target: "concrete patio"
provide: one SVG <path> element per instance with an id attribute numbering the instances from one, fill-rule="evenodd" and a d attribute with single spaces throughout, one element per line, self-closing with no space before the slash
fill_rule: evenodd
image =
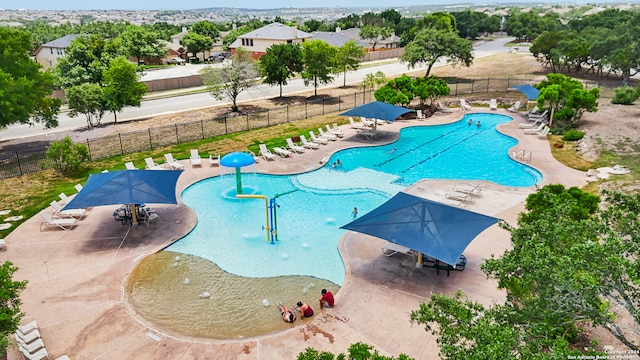
<path id="1" fill-rule="evenodd" d="M 51 360 L 66 353 L 72 359 L 257 359 L 295 359 L 307 346 L 334 353 L 345 352 L 350 344 L 360 342 L 371 344 L 382 354 L 395 356 L 404 353 L 416 359 L 438 359 L 438 347 L 435 338 L 422 327 L 410 324 L 408 314 L 429 298 L 431 292 L 452 294 L 460 288 L 469 297 L 484 304 L 504 301 L 506 295 L 478 269 L 483 259 L 500 254 L 510 246 L 509 234 L 495 225 L 480 234 L 465 251 L 468 263 L 464 272 L 454 271 L 449 276 L 432 268 L 417 268 L 412 257 L 399 254 L 387 257 L 380 251 L 386 242 L 349 231 L 342 236 L 340 247 L 346 269 L 345 283 L 337 294 L 335 308 L 317 312 L 313 319 L 284 332 L 255 338 L 223 341 L 170 336 L 146 325 L 124 301 L 123 286 L 128 274 L 140 259 L 179 239 L 191 230 L 197 221 L 195 213 L 184 205 L 154 206 L 161 218 L 162 222 L 132 227 L 114 223 L 111 213 L 115 207 L 95 207 L 73 230 L 65 231 L 51 227 L 40 231 L 41 219 L 37 216 L 25 222 L 5 239 L 7 250 L 0 253 L 0 261 L 11 260 L 19 269 L 15 278 L 29 280 L 28 288 L 22 293 L 24 314 L 37 320 Z M 551 155 L 548 142 L 523 133 L 516 124 L 525 120 L 522 115 L 499 110 L 494 112 L 511 116 L 516 120 L 500 126 L 498 130 L 520 141 L 509 154 L 524 150 L 531 153 L 531 165 L 543 174 L 543 184 L 561 183 L 568 187 L 586 185 L 585 173 L 562 166 Z M 258 172 L 277 174 L 297 173 L 318 168 L 322 159 L 341 149 L 372 144 L 346 125 L 341 127 L 346 137 L 320 148 L 273 161 L 262 160 L 255 166 Z M 487 182 L 477 182 L 483 190 L 482 195 L 470 206 L 470 210 L 497 217 L 513 225 L 523 208 L 525 197 L 537 189 L 506 187 Z M 406 188 L 407 193 L 441 201 L 457 182 L 424 180 Z M 408 126 L 443 124 L 458 120 L 463 114 L 457 113 L 433 116 L 425 121 L 404 120 L 380 126 L 378 130 L 391 133 L 384 142 L 395 140 L 399 129 Z M 185 170 L 178 181 L 178 193 L 194 182 L 219 174 L 219 167 L 193 167 L 185 160 Z M 9 349 L 8 360 L 21 359 L 17 349 Z M 489 110 L 475 108 L 470 112 Z"/>

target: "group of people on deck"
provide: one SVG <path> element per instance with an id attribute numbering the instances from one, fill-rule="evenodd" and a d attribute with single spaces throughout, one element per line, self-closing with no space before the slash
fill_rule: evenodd
<path id="1" fill-rule="evenodd" d="M 325 289 L 322 289 L 321 293 L 322 295 L 319 300 L 320 308 L 329 308 L 333 307 L 334 303 L 334 299 L 333 294 Z M 280 310 L 283 321 L 289 323 L 293 323 L 296 319 L 296 315 L 286 306 L 280 302 L 277 305 Z M 299 300 L 294 308 L 300 313 L 302 318 L 307 317 L 311 317 L 314 313 L 312 308 L 307 304 Z"/>

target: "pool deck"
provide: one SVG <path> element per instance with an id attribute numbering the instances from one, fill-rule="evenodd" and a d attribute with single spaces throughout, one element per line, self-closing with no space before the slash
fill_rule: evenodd
<path id="1" fill-rule="evenodd" d="M 438 348 L 435 337 L 418 325 L 411 325 L 407 316 L 433 293 L 451 294 L 460 289 L 470 298 L 485 304 L 504 301 L 506 295 L 478 269 L 482 259 L 501 253 L 510 246 L 509 234 L 495 225 L 480 234 L 464 252 L 469 261 L 464 271 L 440 272 L 433 268 L 416 268 L 413 257 L 397 254 L 386 258 L 381 250 L 386 241 L 347 231 L 339 243 L 347 271 L 344 285 L 336 295 L 336 306 L 331 310 L 318 311 L 311 322 L 296 326 L 287 331 L 257 338 L 224 341 L 171 336 L 148 326 L 124 303 L 123 286 L 128 274 L 142 257 L 159 250 L 189 232 L 196 223 L 195 213 L 182 205 L 155 206 L 162 222 L 132 227 L 115 222 L 110 214 L 117 206 L 95 207 L 70 232 L 50 227 L 40 232 L 40 217 L 34 216 L 5 238 L 7 250 L 0 253 L 0 261 L 11 260 L 19 269 L 15 278 L 30 280 L 22 295 L 24 313 L 38 322 L 43 339 L 52 360 L 66 353 L 71 359 L 254 359 L 259 360 L 294 359 L 308 347 L 335 353 L 345 352 L 351 343 L 364 342 L 374 346 L 381 354 L 395 356 L 404 353 L 416 359 L 438 359 Z M 533 135 L 524 135 L 516 123 L 525 121 L 524 115 L 498 110 L 492 112 L 512 116 L 515 121 L 499 126 L 500 131 L 517 139 L 519 143 L 509 153 L 524 150 L 531 153 L 530 164 L 543 174 L 543 184 L 556 183 L 580 187 L 586 184 L 586 173 L 565 167 L 552 157 L 548 142 Z M 312 170 L 320 166 L 320 161 L 339 149 L 372 144 L 346 125 L 341 127 L 345 134 L 344 138 L 303 154 L 268 162 L 262 159 L 255 167 L 258 172 L 282 174 Z M 527 197 L 535 188 L 510 188 L 486 182 L 477 182 L 484 191 L 468 209 L 497 217 L 514 225 Z M 458 181 L 424 180 L 407 188 L 405 192 L 441 201 Z M 403 120 L 377 128 L 391 134 L 385 141 L 395 140 L 399 129 L 406 126 L 448 123 L 459 119 L 462 114 L 456 113 L 432 116 L 425 121 Z M 178 182 L 179 192 L 196 181 L 219 174 L 219 167 L 192 168 L 186 159 L 185 170 Z M 17 349 L 9 349 L 8 360 L 21 359 Z M 474 108 L 471 112 L 490 112 L 486 109 Z"/>

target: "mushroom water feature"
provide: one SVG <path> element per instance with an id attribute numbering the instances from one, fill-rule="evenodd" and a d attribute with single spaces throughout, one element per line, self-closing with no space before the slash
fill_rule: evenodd
<path id="1" fill-rule="evenodd" d="M 220 165 L 231 168 L 235 168 L 236 180 L 236 188 L 237 194 L 242 194 L 242 189 L 241 168 L 252 165 L 256 162 L 251 155 L 241 152 L 233 152 L 224 156 L 220 161 Z"/>

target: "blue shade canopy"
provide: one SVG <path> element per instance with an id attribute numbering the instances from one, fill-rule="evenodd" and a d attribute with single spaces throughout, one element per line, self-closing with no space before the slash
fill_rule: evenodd
<path id="1" fill-rule="evenodd" d="M 255 163 L 255 159 L 250 155 L 246 153 L 240 152 L 233 152 L 226 155 L 221 158 L 220 163 L 222 166 L 229 167 L 237 168 L 246 166 L 251 165 Z"/>
<path id="2" fill-rule="evenodd" d="M 351 230 L 385 239 L 389 241 L 423 253 L 449 264 L 455 264 L 460 256 L 471 241 L 480 233 L 490 226 L 498 222 L 496 218 L 399 192 L 398 194 L 377 208 L 340 228 Z"/>
<path id="3" fill-rule="evenodd" d="M 372 118 L 389 121 L 393 121 L 400 116 L 413 110 L 398 106 L 393 105 L 378 101 L 365 104 L 340 114 L 342 116 L 360 116 L 368 118 Z"/>
<path id="4" fill-rule="evenodd" d="M 95 206 L 121 204 L 136 204 L 155 203 L 176 204 L 176 183 L 183 170 L 125 170 L 103 173 L 91 174 L 82 189 L 63 209 L 83 208 Z"/>
<path id="5" fill-rule="evenodd" d="M 515 89 L 521 92 L 531 101 L 537 100 L 539 94 L 539 90 L 532 86 L 527 84 L 524 84 L 520 85 L 512 86 L 511 88 Z"/>

